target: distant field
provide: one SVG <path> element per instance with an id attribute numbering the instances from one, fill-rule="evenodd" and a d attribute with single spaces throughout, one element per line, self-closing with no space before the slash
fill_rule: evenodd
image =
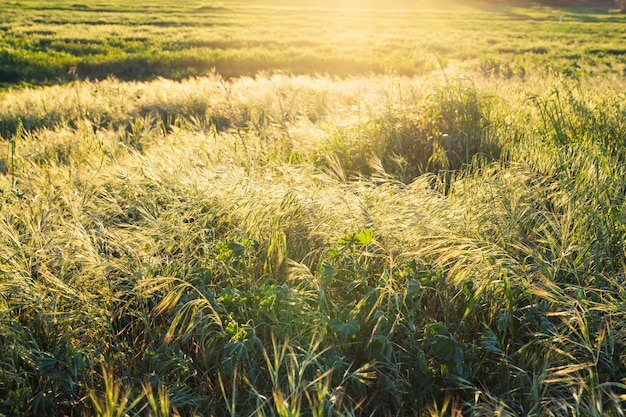
<path id="1" fill-rule="evenodd" d="M 607 9 L 556 9 L 534 6 L 529 8 L 501 5 L 465 5 L 399 1 L 392 2 L 368 1 L 355 10 L 348 7 L 355 2 L 269 1 L 180 2 L 160 1 L 78 3 L 74 1 L 4 1 L 0 2 L 0 81 L 4 86 L 15 83 L 50 83 L 71 80 L 75 77 L 95 79 L 112 75 L 124 80 L 143 80 L 161 76 L 177 79 L 204 74 L 214 69 L 224 77 L 251 75 L 263 71 L 297 74 L 319 73 L 343 76 L 376 73 L 411 75 L 425 74 L 441 66 L 468 67 L 486 74 L 521 77 L 531 72 L 573 74 L 622 74 L 625 68 L 626 52 L 622 27 L 626 21 L 625 16 Z"/>
<path id="2" fill-rule="evenodd" d="M 611 10 L 393 2 L 320 1 L 124 2 L 78 3 L 74 1 L 0 2 L 0 344 L 0 417 L 21 416 L 324 416 L 623 416 L 626 406 L 626 141 L 625 16 Z"/>

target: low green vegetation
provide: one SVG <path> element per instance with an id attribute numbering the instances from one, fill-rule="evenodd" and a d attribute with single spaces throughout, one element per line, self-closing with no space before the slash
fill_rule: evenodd
<path id="1" fill-rule="evenodd" d="M 381 12 L 326 6 L 225 2 L 218 4 L 133 4 L 7 3 L 2 15 L 2 70 L 17 74 L 0 99 L 0 415 L 136 416 L 263 416 L 438 415 L 621 416 L 626 405 L 626 118 L 626 103 L 619 54 L 566 56 L 585 43 L 585 51 L 618 48 L 620 15 L 607 10 L 469 6 L 417 6 L 405 9 L 400 1 Z M 206 51 L 241 57 L 222 67 L 211 60 L 183 68 L 182 55 L 207 57 Z M 112 45 L 110 32 L 147 40 Z M 192 44 L 222 36 L 224 49 Z M 383 46 L 395 36 L 394 52 L 382 62 Z M 144 72 L 123 73 L 125 62 L 135 62 Z M 592 38 L 602 31 L 615 31 L 602 42 Z M 311 36 L 324 22 L 330 25 L 318 38 Z M 305 22 L 300 32 L 283 22 Z M 66 65 L 76 66 L 76 73 L 62 75 Z M 422 44 L 440 51 L 422 55 Z M 341 71 L 326 63 L 345 60 Z M 50 48 L 34 49 L 47 36 Z M 379 26 L 363 27 L 380 15 Z M 169 51 L 162 45 L 185 41 Z M 24 83 L 58 84 L 29 88 Z M 532 37 L 550 27 L 541 40 Z M 145 67 L 141 55 L 156 65 Z M 440 39 L 436 28 L 448 28 Z"/>
<path id="2" fill-rule="evenodd" d="M 122 80 L 148 80 L 160 76 L 176 79 L 207 74 L 214 68 L 223 77 L 252 76 L 261 71 L 300 74 L 318 73 L 342 76 L 378 74 L 422 75 L 442 67 L 466 67 L 483 73 L 509 77 L 523 77 L 530 73 L 578 75 L 622 74 L 626 64 L 622 33 L 626 17 L 616 10 L 600 9 L 554 9 L 541 6 L 477 5 L 449 2 L 442 4 L 408 0 L 330 1 L 316 2 L 307 0 L 291 1 L 268 0 L 211 2 L 198 0 L 177 2 L 155 0 L 135 2 L 115 1 L 77 3 L 73 0 L 37 1 L 14 1 L 0 0 L 0 80 L 5 86 L 17 84 L 47 84 L 82 79 L 102 79 L 111 74 Z M 360 10 L 348 7 L 361 4 Z"/>

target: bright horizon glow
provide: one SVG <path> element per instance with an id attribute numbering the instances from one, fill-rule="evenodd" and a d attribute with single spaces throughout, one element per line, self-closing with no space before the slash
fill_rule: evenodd
<path id="1" fill-rule="evenodd" d="M 255 4 L 258 6 L 275 6 L 301 8 L 301 7 L 310 8 L 323 8 L 360 10 L 375 9 L 402 9 L 406 10 L 415 9 L 420 9 L 425 6 L 430 7 L 444 8 L 451 5 L 447 3 L 443 4 L 434 0 L 416 0 L 412 1 L 408 0 L 300 0 L 296 1 L 282 0 L 265 0 Z"/>

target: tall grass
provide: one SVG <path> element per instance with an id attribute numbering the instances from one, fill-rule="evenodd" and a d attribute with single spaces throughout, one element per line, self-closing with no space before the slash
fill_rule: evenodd
<path id="1" fill-rule="evenodd" d="M 5 146 L 2 156 L 0 232 L 5 242 L 0 248 L 0 413 L 42 415 L 441 415 L 447 413 L 521 415 L 623 415 L 626 384 L 623 273 L 625 240 L 622 93 L 607 84 L 589 86 L 553 79 L 539 85 L 449 76 L 420 79 L 380 76 L 346 79 L 268 75 L 224 81 L 217 75 L 183 81 L 120 82 L 116 80 L 4 92 L 0 98 L 0 124 Z"/>

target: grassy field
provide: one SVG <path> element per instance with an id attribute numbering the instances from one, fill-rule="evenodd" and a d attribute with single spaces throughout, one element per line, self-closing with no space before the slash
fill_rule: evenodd
<path id="1" fill-rule="evenodd" d="M 0 415 L 197 416 L 444 416 L 449 415 L 622 416 L 626 405 L 626 102 L 622 42 L 624 17 L 608 9 L 554 9 L 536 6 L 441 5 L 369 2 L 354 10 L 348 2 L 210 2 L 148 3 L 1 2 L 0 112 Z"/>
<path id="2" fill-rule="evenodd" d="M 0 81 L 5 86 L 13 84 L 47 84 L 82 79 L 102 79 L 111 74 L 122 80 L 148 80 L 160 76 L 176 79 L 207 74 L 213 69 L 226 78 L 255 74 L 260 71 L 299 74 L 319 73 L 342 76 L 379 74 L 422 75 L 445 66 L 468 68 L 486 74 L 524 77 L 527 73 L 579 75 L 623 74 L 626 61 L 623 28 L 626 16 L 607 9 L 556 9 L 541 7 L 461 5 L 446 1 L 446 6 L 434 6 L 425 1 L 397 0 L 393 1 L 371 0 L 367 2 L 298 0 L 294 1 L 264 0 L 211 2 L 196 0 L 181 2 L 160 1 L 77 3 L 73 0 L 43 1 L 0 1 Z M 346 7 L 354 3 L 363 3 L 359 10 Z"/>

